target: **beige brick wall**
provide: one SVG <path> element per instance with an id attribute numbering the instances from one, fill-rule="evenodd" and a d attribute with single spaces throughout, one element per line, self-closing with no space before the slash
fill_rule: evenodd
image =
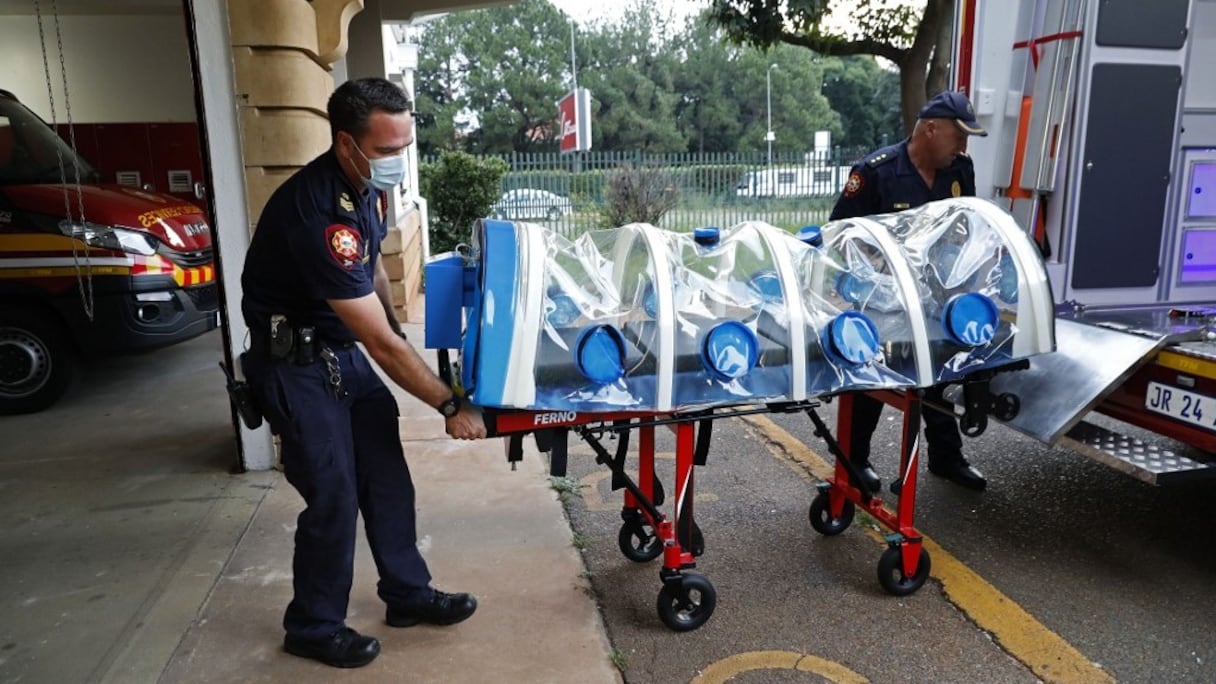
<path id="1" fill-rule="evenodd" d="M 421 214 L 416 208 L 407 213 L 395 228 L 389 231 L 389 235 L 382 244 L 382 257 L 386 271 L 390 279 L 394 310 L 399 321 L 408 322 L 422 322 L 417 317 L 416 312 L 412 313 L 419 298 L 421 278 L 422 245 Z"/>
<path id="2" fill-rule="evenodd" d="M 349 19 L 364 7 L 361 0 L 229 0 L 228 8 L 237 104 L 239 109 L 251 233 L 269 195 L 293 172 L 329 147 L 331 138 L 325 112 L 327 99 L 334 86 L 328 65 L 343 56 Z"/>

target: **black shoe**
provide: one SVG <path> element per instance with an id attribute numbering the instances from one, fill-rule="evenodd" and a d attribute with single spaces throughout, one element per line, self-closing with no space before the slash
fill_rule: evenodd
<path id="1" fill-rule="evenodd" d="M 876 492 L 880 490 L 881 486 L 881 480 L 876 472 L 868 462 L 855 462 L 854 465 L 858 470 L 860 477 L 859 487 L 870 492 Z"/>
<path id="2" fill-rule="evenodd" d="M 444 626 L 458 623 L 468 618 L 475 612 L 477 605 L 476 598 L 466 593 L 451 594 L 435 590 L 429 602 L 415 607 L 400 607 L 388 606 L 386 613 L 386 624 L 395 627 L 409 627 L 422 623 Z"/>
<path id="3" fill-rule="evenodd" d="M 941 462 L 930 461 L 928 467 L 929 472 L 966 488 L 978 491 L 984 491 L 987 484 L 987 479 L 964 459 Z"/>
<path id="4" fill-rule="evenodd" d="M 318 639 L 306 639 L 289 635 L 284 637 L 284 649 L 287 653 L 301 657 L 313 659 L 334 667 L 345 668 L 354 668 L 366 665 L 376 658 L 380 651 L 380 645 L 377 639 L 362 635 L 352 629 L 344 627 L 333 633 L 330 637 Z"/>

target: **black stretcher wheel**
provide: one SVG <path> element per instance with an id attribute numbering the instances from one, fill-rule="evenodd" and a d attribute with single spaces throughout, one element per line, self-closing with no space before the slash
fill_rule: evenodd
<path id="1" fill-rule="evenodd" d="M 1016 395 L 1009 393 L 1002 393 L 996 397 L 993 403 L 993 414 L 998 420 L 1005 421 L 1011 421 L 1020 413 L 1020 398 Z"/>
<path id="2" fill-rule="evenodd" d="M 629 560 L 641 563 L 653 560 L 662 554 L 663 545 L 649 524 L 639 521 L 628 521 L 622 524 L 618 536 L 618 544 L 623 555 Z"/>
<path id="3" fill-rule="evenodd" d="M 818 532 L 826 536 L 833 536 L 839 534 L 849 527 L 854 517 L 855 507 L 852 501 L 846 500 L 840 516 L 836 518 L 831 517 L 830 508 L 830 498 L 828 492 L 821 492 L 813 499 L 809 509 L 809 517 L 811 526 Z"/>
<path id="4" fill-rule="evenodd" d="M 891 545 L 883 553 L 877 566 L 878 578 L 879 583 L 885 591 L 896 596 L 905 596 L 913 593 L 923 586 L 929 575 L 931 566 L 929 552 L 922 546 L 920 552 L 915 574 L 910 577 L 906 576 L 902 569 L 902 549 L 900 545 Z"/>
<path id="5" fill-rule="evenodd" d="M 694 572 L 684 572 L 679 579 L 665 582 L 658 595 L 657 608 L 660 619 L 671 630 L 681 632 L 695 630 L 705 623 L 711 616 L 716 605 L 716 592 L 713 586 L 705 576 Z"/>

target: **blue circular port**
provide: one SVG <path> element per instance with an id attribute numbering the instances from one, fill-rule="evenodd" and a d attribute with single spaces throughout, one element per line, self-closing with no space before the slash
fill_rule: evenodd
<path id="1" fill-rule="evenodd" d="M 958 295 L 950 298 L 945 305 L 942 315 L 942 324 L 949 338 L 959 345 L 974 347 L 983 346 L 993 339 L 999 319 L 999 311 L 995 303 L 988 297 L 981 293 L 972 292 Z"/>
<path id="2" fill-rule="evenodd" d="M 624 375 L 624 342 L 620 331 L 611 325 L 602 324 L 588 327 L 579 336 L 575 345 L 575 362 L 580 373 L 590 381 L 597 384 L 608 384 L 616 381 Z"/>
<path id="3" fill-rule="evenodd" d="M 546 317 L 548 322 L 556 328 L 564 328 L 569 327 L 581 316 L 581 311 L 571 296 L 561 293 L 554 293 L 549 296 L 546 308 L 547 312 Z"/>
<path id="4" fill-rule="evenodd" d="M 764 270 L 756 273 L 750 278 L 749 285 L 765 302 L 781 302 L 783 298 L 782 284 L 778 275 L 774 270 Z"/>
<path id="5" fill-rule="evenodd" d="M 712 246 L 717 244 L 720 239 L 720 229 L 717 227 L 699 227 L 694 230 L 694 240 L 697 244 L 705 246 Z"/>
<path id="6" fill-rule="evenodd" d="M 759 355 L 759 342 L 754 332 L 740 321 L 726 321 L 711 328 L 706 334 L 701 347 L 702 364 L 713 375 L 722 380 L 732 380 L 744 376 L 757 364 Z"/>
<path id="7" fill-rule="evenodd" d="M 834 362 L 841 365 L 858 366 L 871 362 L 878 354 L 880 347 L 877 329 L 873 322 L 861 312 L 847 311 L 835 316 L 824 330 L 822 344 L 828 357 Z"/>
<path id="8" fill-rule="evenodd" d="M 657 293 L 652 283 L 647 282 L 642 293 L 642 305 L 643 309 L 648 316 L 653 319 L 658 317 L 658 310 Z"/>
<path id="9" fill-rule="evenodd" d="M 822 247 L 823 243 L 821 227 L 817 225 L 809 225 L 800 229 L 797 234 L 797 238 L 801 241 L 816 247 Z"/>
<path id="10" fill-rule="evenodd" d="M 838 274 L 835 284 L 835 290 L 845 301 L 858 306 L 862 306 L 873 292 L 874 284 L 854 276 L 851 272 L 845 271 Z"/>

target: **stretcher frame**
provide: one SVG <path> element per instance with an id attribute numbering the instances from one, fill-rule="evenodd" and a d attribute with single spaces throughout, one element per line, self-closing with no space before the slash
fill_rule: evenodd
<path id="1" fill-rule="evenodd" d="M 693 570 L 705 546 L 694 516 L 695 467 L 706 464 L 713 420 L 767 413 L 805 412 L 835 458 L 835 474 L 818 486 L 819 492 L 811 503 L 809 516 L 812 527 L 827 537 L 845 531 L 859 506 L 893 532 L 887 537 L 888 547 L 878 562 L 879 584 L 889 593 L 900 597 L 917 591 L 928 578 L 930 562 L 920 534 L 913 524 L 919 456 L 919 429 L 922 406 L 921 391 L 880 390 L 867 393 L 900 409 L 904 418 L 900 476 L 893 488 L 900 496 L 894 513 L 887 509 L 882 499 L 862 487 L 860 470 L 852 461 L 816 409 L 822 404 L 814 400 L 680 413 L 617 412 L 601 413 L 484 409 L 488 437 L 508 438 L 508 462 L 522 461 L 522 437 L 534 433 L 539 450 L 550 454 L 550 475 L 565 476 L 568 438 L 571 431 L 588 444 L 596 454 L 596 464 L 606 465 L 612 473 L 612 490 L 624 489 L 618 544 L 623 555 L 634 562 L 648 562 L 662 556 L 659 574 L 662 585 L 655 605 L 661 621 L 673 631 L 691 631 L 703 625 L 715 611 L 716 591 L 707 577 Z M 675 488 L 670 517 L 661 511 L 666 496 L 655 470 L 655 428 L 668 427 L 675 435 Z M 838 431 L 846 435 L 851 421 L 853 393 L 839 394 Z M 628 432 L 638 431 L 638 464 L 636 480 L 624 470 L 629 443 Z M 616 453 L 610 453 L 601 440 L 609 432 L 618 437 Z"/>

